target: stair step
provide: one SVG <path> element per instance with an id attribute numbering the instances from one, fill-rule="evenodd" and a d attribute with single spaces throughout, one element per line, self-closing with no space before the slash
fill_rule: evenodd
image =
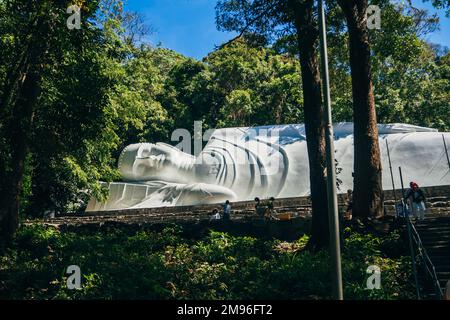
<path id="1" fill-rule="evenodd" d="M 436 227 L 440 227 L 447 228 L 450 226 L 450 222 L 446 221 L 413 221 L 415 224 L 416 228 L 420 228 L 419 229 L 423 228 Z"/>
<path id="2" fill-rule="evenodd" d="M 442 250 L 442 254 L 449 254 L 450 256 L 450 245 L 447 243 L 442 244 L 436 243 L 438 244 L 430 244 L 432 243 L 425 245 L 424 246 L 428 252 L 429 249 L 440 250 Z"/>
<path id="3" fill-rule="evenodd" d="M 423 235 L 424 237 L 429 236 L 438 236 L 436 235 L 443 236 L 447 236 L 450 234 L 450 230 L 445 230 L 437 229 L 435 230 L 428 229 L 424 230 L 417 230 L 419 234 L 422 238 Z"/>
<path id="4" fill-rule="evenodd" d="M 414 221 L 416 227 L 426 227 L 433 226 L 448 227 L 450 223 L 450 221 L 446 220 L 439 220 L 439 217 L 435 217 L 437 218 L 425 218 L 425 220 L 422 220 Z"/>
<path id="5" fill-rule="evenodd" d="M 446 228 L 450 227 L 450 223 L 448 222 L 442 222 L 436 221 L 437 222 L 432 221 L 428 222 L 417 221 L 419 222 L 415 222 L 415 226 L 419 229 L 433 227 L 439 227 Z"/>
<path id="6" fill-rule="evenodd" d="M 426 248 L 427 255 L 428 254 L 431 258 L 431 256 L 440 255 L 450 255 L 450 249 L 442 250 L 441 248 L 437 248 L 429 247 L 431 248 Z M 435 262 L 438 263 L 440 264 L 440 262 Z"/>
<path id="7" fill-rule="evenodd" d="M 437 232 L 431 233 L 433 232 L 427 233 L 419 232 L 419 235 L 422 240 L 429 239 L 434 239 L 438 238 L 439 240 L 448 241 L 449 239 L 448 235 L 449 236 L 447 232 L 443 233 Z"/>
<path id="8" fill-rule="evenodd" d="M 450 271 L 436 271 L 436 274 L 439 280 L 446 280 L 446 281 L 450 280 Z"/>
<path id="9" fill-rule="evenodd" d="M 450 241 L 448 240 L 439 240 L 439 238 L 431 239 L 427 239 L 421 238 L 422 242 L 425 247 L 426 248 L 430 247 L 439 246 L 450 247 Z"/>
<path id="10" fill-rule="evenodd" d="M 416 227 L 417 228 L 421 229 L 424 228 L 432 228 L 430 227 L 437 228 L 446 228 L 450 227 L 450 222 L 444 221 L 446 222 L 438 221 L 427 221 L 429 222 L 422 221 L 418 221 L 416 222 L 414 221 Z"/>
<path id="11" fill-rule="evenodd" d="M 445 233 L 443 234 L 420 234 L 421 239 L 423 240 L 428 239 L 432 239 L 436 238 L 444 240 L 446 240 L 450 241 L 450 234 Z"/>
<path id="12" fill-rule="evenodd" d="M 440 300 L 440 297 L 435 293 L 426 293 L 423 298 L 425 300 Z"/>
<path id="13" fill-rule="evenodd" d="M 436 264 L 435 267 L 436 272 L 450 272 L 450 264 Z"/>
<path id="14" fill-rule="evenodd" d="M 438 265 L 445 265 L 450 264 L 450 257 L 445 255 L 435 255 L 429 254 L 430 258 L 430 259 L 435 266 Z"/>
<path id="15" fill-rule="evenodd" d="M 436 244 L 450 244 L 450 239 L 443 239 L 437 236 L 435 237 L 423 237 L 421 236 L 422 243 L 423 243 L 425 247 L 428 247 L 429 245 Z"/>
<path id="16" fill-rule="evenodd" d="M 449 263 L 450 261 L 450 260 L 448 257 L 440 258 L 436 258 L 436 256 L 439 256 L 446 255 L 446 253 L 438 252 L 440 251 L 427 250 L 427 253 L 431 261 L 434 265 L 444 265 Z"/>
<path id="17" fill-rule="evenodd" d="M 431 232 L 426 232 L 418 231 L 419 235 L 421 238 L 422 239 L 429 239 L 438 238 L 442 240 L 446 240 L 450 241 L 450 232 L 445 231 L 443 232 L 439 231 Z"/>
<path id="18" fill-rule="evenodd" d="M 450 221 L 450 217 L 433 217 L 431 213 L 430 215 L 425 214 L 425 219 L 419 222 L 425 222 L 423 223 L 437 221 L 444 223 L 446 223 Z M 448 208 L 448 211 L 450 211 L 450 208 Z"/>
<path id="19" fill-rule="evenodd" d="M 427 241 L 425 246 L 425 243 L 422 239 L 422 242 L 424 245 L 426 249 L 431 248 L 442 248 L 442 250 L 449 249 L 450 247 L 450 246 L 449 242 L 445 240 L 446 241 L 439 241 L 438 239 L 436 244 L 435 241 L 428 242 Z"/>
<path id="20" fill-rule="evenodd" d="M 444 243 L 450 243 L 450 239 L 447 234 L 441 235 L 443 234 L 421 234 L 419 233 L 420 238 L 422 241 L 422 243 L 430 243 L 434 241 L 440 241 Z"/>

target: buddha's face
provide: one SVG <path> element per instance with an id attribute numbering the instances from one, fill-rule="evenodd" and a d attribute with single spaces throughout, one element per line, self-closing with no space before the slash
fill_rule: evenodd
<path id="1" fill-rule="evenodd" d="M 184 164 L 189 161 L 189 156 L 175 148 L 168 145 L 158 143 L 158 144 L 143 143 L 128 146 L 122 153 L 119 159 L 119 169 L 124 179 L 135 181 L 140 181 L 161 180 L 169 182 L 183 182 L 183 177 L 180 173 L 181 164 Z"/>

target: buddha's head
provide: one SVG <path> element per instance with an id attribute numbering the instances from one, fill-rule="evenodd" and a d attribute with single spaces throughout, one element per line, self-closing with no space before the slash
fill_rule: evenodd
<path id="1" fill-rule="evenodd" d="M 124 180 L 133 181 L 141 181 L 160 180 L 170 182 L 184 182 L 186 173 L 185 171 L 193 161 L 192 156 L 183 152 L 172 146 L 162 143 L 153 144 L 149 143 L 141 143 L 127 146 L 122 152 L 119 158 L 118 168 Z"/>

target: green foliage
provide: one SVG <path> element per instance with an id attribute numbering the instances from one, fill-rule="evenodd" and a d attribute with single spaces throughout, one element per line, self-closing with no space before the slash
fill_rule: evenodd
<path id="1" fill-rule="evenodd" d="M 20 228 L 13 247 L 0 259 L 0 298 L 5 299 L 310 299 L 329 299 L 331 294 L 330 267 L 330 258 L 326 250 L 314 254 L 304 250 L 309 237 L 305 236 L 294 242 L 269 241 L 250 237 L 237 237 L 224 233 L 211 231 L 205 238 L 196 241 L 183 238 L 178 227 L 168 228 L 159 233 L 146 231 L 132 232 L 113 228 L 100 232 L 61 232 L 54 228 L 37 225 L 31 225 Z M 409 281 L 411 274 L 408 257 L 400 255 L 392 257 L 390 251 L 393 246 L 401 248 L 403 244 L 398 234 L 379 238 L 369 234 L 363 235 L 347 230 L 343 248 L 343 270 L 346 299 L 404 299 L 413 297 L 413 291 Z M 380 265 L 382 272 L 382 288 L 378 290 L 366 290 L 366 268 L 372 264 Z M 67 276 L 65 272 L 68 265 L 79 265 L 82 273 L 82 289 L 69 291 L 66 287 Z"/>
<path id="2" fill-rule="evenodd" d="M 438 21 L 435 17 L 421 10 L 413 9 L 408 5 L 399 5 L 386 0 L 382 0 L 372 3 L 381 6 L 382 22 L 381 30 L 370 30 L 369 34 L 372 56 L 371 65 L 377 115 L 377 122 L 382 123 L 401 122 L 436 128 L 440 130 L 449 130 L 449 77 L 445 75 L 448 68 L 448 49 L 439 50 L 436 46 L 422 40 L 423 36 L 434 30 L 438 27 Z M 334 121 L 352 121 L 353 117 L 352 107 L 351 80 L 347 55 L 348 49 L 348 37 L 342 25 L 342 19 L 339 8 L 333 6 L 329 13 L 329 23 L 332 27 L 329 38 L 330 76 L 333 112 Z"/>
<path id="3" fill-rule="evenodd" d="M 345 287 L 345 294 L 348 299 L 359 299 L 363 297 L 366 299 L 409 299 L 414 298 L 414 290 L 412 286 L 411 276 L 412 276 L 411 260 L 407 253 L 406 244 L 401 237 L 399 232 L 395 231 L 391 234 L 381 238 L 369 233 L 363 235 L 347 230 L 348 236 L 344 241 L 343 254 L 344 265 L 343 266 L 343 273 L 344 279 L 351 276 L 355 282 L 350 284 Z M 377 290 L 369 290 L 362 286 L 355 285 L 359 283 L 365 283 L 371 274 L 365 274 L 365 272 L 355 273 L 354 270 L 366 270 L 369 265 L 375 265 L 381 268 L 381 289 Z"/>
<path id="4" fill-rule="evenodd" d="M 165 90 L 159 97 L 164 107 L 173 119 L 174 128 L 185 128 L 191 131 L 194 121 L 203 120 L 207 128 L 273 124 L 294 123 L 303 122 L 301 107 L 302 101 L 299 63 L 294 57 L 277 54 L 271 49 L 252 46 L 247 40 L 240 40 L 209 54 L 202 62 L 186 59 L 172 69 L 165 85 Z"/>
<path id="5" fill-rule="evenodd" d="M 117 177 L 111 152 L 118 146 L 118 137 L 114 131 L 114 121 L 120 116 L 109 102 L 109 97 L 116 84 L 118 68 L 128 48 L 116 41 L 120 33 L 117 23 L 103 17 L 98 1 L 78 1 L 82 11 L 82 29 L 69 31 L 66 25 L 66 9 L 71 2 L 7 0 L 1 2 L 0 11 L 9 12 L 0 16 L 0 49 L 2 53 L 0 63 L 0 101 L 1 108 L 0 133 L 2 143 L 0 147 L 0 169 L 2 182 L 0 190 L 3 197 L 14 185 L 14 175 L 21 175 L 12 169 L 23 160 L 12 151 L 24 147 L 26 160 L 24 174 L 25 188 L 22 192 L 22 209 L 29 213 L 42 216 L 45 210 L 64 211 L 81 209 L 92 194 L 101 197 L 102 193 L 98 180 L 110 181 Z M 39 77 L 33 87 L 37 92 L 37 101 L 30 106 L 31 121 L 18 111 L 15 102 L 22 99 L 18 78 L 27 77 L 27 69 L 38 69 Z M 19 147 L 11 133 L 16 127 L 23 127 L 23 142 Z M 117 10 L 122 5 L 121 1 L 111 1 Z"/>

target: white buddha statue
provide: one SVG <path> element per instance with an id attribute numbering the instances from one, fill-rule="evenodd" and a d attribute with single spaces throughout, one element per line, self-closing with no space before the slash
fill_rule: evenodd
<path id="1" fill-rule="evenodd" d="M 309 194 L 309 169 L 304 124 L 294 124 L 241 128 L 231 128 L 215 129 L 205 147 L 198 156 L 193 156 L 165 143 L 152 144 L 148 143 L 135 144 L 125 147 L 119 159 L 119 169 L 124 182 L 108 184 L 109 196 L 107 201 L 102 203 L 93 198 L 89 203 L 86 211 L 95 211 L 218 203 L 228 200 L 233 201 L 251 200 L 255 197 L 275 197 L 279 198 L 305 196 Z M 399 188 L 398 167 L 402 166 L 404 181 L 415 180 L 422 186 L 441 185 L 450 184 L 450 175 L 443 144 L 442 134 L 433 129 L 401 124 L 380 125 L 379 135 L 383 169 L 383 188 L 392 190 L 385 139 L 389 141 L 391 159 L 394 170 L 396 187 Z M 339 189 L 343 192 L 352 188 L 353 156 L 353 123 L 339 123 L 334 126 L 336 157 L 341 171 L 337 177 L 342 181 Z M 450 143 L 450 133 L 443 133 L 448 145 Z"/>

